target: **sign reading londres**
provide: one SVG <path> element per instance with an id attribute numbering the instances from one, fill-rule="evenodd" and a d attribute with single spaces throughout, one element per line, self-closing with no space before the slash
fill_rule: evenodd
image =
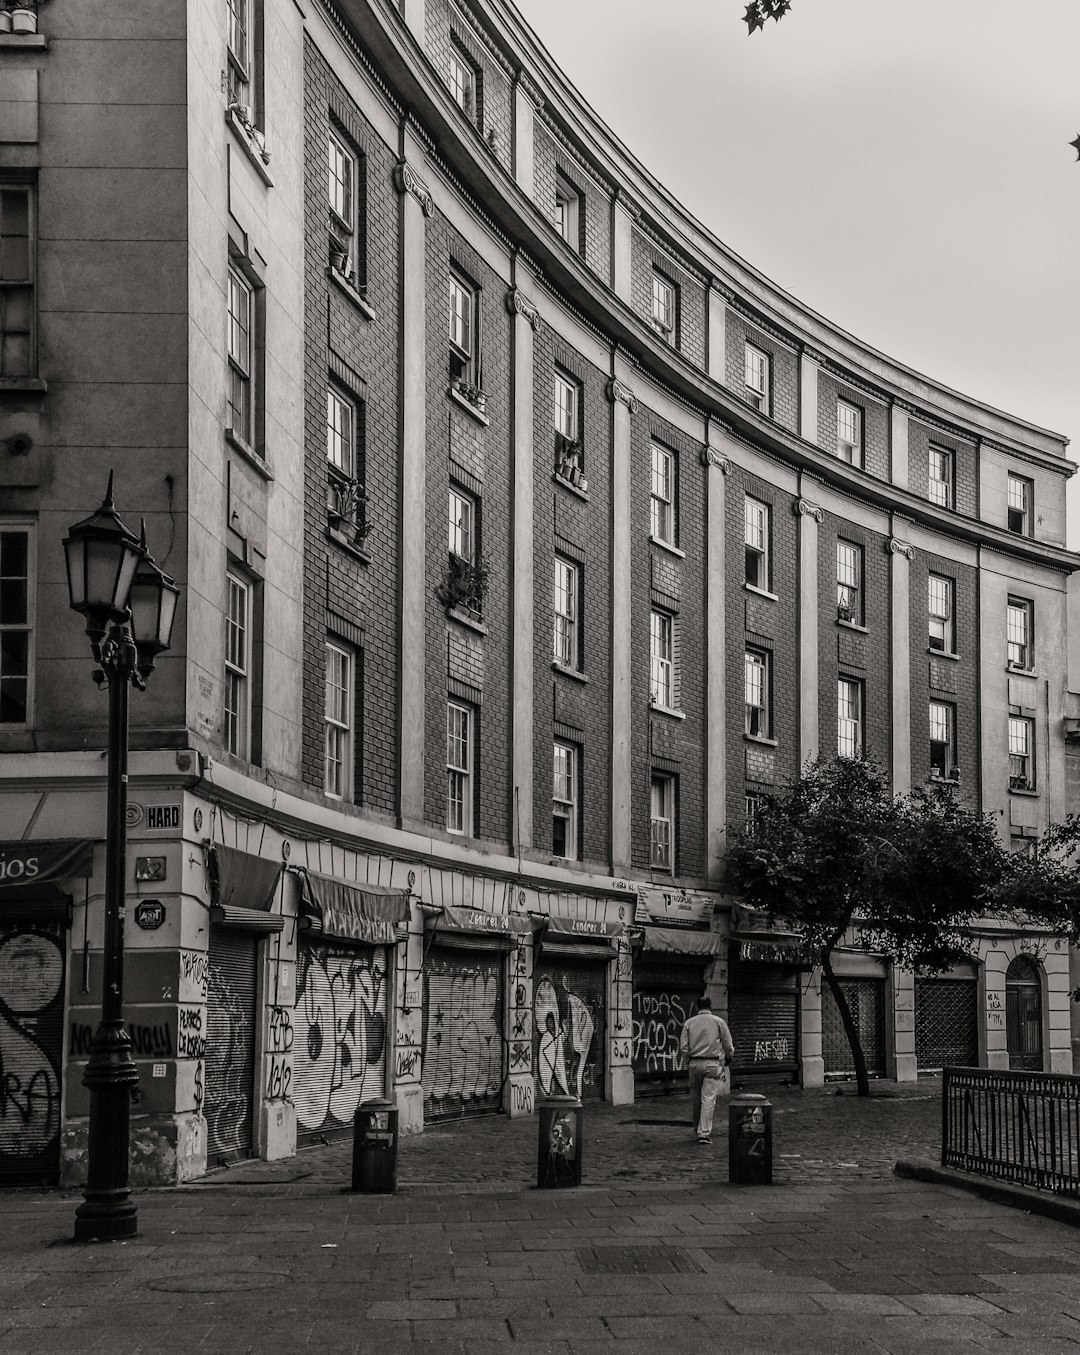
<path id="1" fill-rule="evenodd" d="M 0 889 L 43 883 L 50 880 L 91 876 L 93 867 L 93 842 L 86 840 L 58 840 L 54 841 L 36 841 L 0 842 Z"/>

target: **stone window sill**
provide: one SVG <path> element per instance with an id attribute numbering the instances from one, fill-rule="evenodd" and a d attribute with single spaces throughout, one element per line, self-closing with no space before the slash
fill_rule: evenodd
<path id="1" fill-rule="evenodd" d="M 928 779 L 931 783 L 939 785 L 955 786 L 959 786 L 961 779 L 959 773 L 947 776 L 943 776 L 936 773 L 931 773 Z"/>
<path id="2" fill-rule="evenodd" d="M 464 626 L 482 635 L 487 635 L 488 627 L 479 619 L 460 607 L 451 607 L 446 609 L 447 617 Z"/>
<path id="3" fill-rule="evenodd" d="M 959 662 L 961 657 L 958 653 L 950 651 L 944 651 L 928 646 L 927 653 L 934 657 L 947 660 L 951 662 Z"/>
<path id="4" fill-rule="evenodd" d="M 744 739 L 746 742 L 772 748 L 778 747 L 778 740 L 773 737 L 744 733 Z"/>
<path id="5" fill-rule="evenodd" d="M 326 534 L 328 539 L 332 541 L 346 553 L 366 566 L 372 564 L 372 558 L 365 548 L 347 533 L 329 523 L 328 524 Z"/>
<path id="6" fill-rule="evenodd" d="M 486 415 L 451 385 L 447 392 L 450 398 L 473 418 L 484 427 L 490 426 L 490 421 Z"/>
<path id="7" fill-rule="evenodd" d="M 749 583 L 744 583 L 744 590 L 771 601 L 779 601 L 779 596 L 776 594 Z"/>
<path id="8" fill-rule="evenodd" d="M 579 670 L 571 668 L 559 663 L 558 661 L 553 661 L 551 666 L 553 671 L 563 676 L 583 684 L 588 684 L 589 680 L 588 676 Z"/>
<path id="9" fill-rule="evenodd" d="M 552 480 L 563 489 L 587 503 L 589 500 L 588 493 L 577 486 L 574 485 L 565 477 L 556 472 L 552 474 Z"/>
<path id="10" fill-rule="evenodd" d="M 376 313 L 358 289 L 336 269 L 331 265 L 327 265 L 326 274 L 329 279 L 349 300 L 360 312 L 367 321 L 375 321 Z"/>
<path id="11" fill-rule="evenodd" d="M 48 48 L 48 42 L 45 35 L 40 33 L 23 34 L 3 33 L 0 37 L 0 49 L 25 50 L 43 50 Z"/>
<path id="12" fill-rule="evenodd" d="M 678 720 L 686 720 L 686 714 L 681 710 L 660 705 L 650 700 L 649 706 L 650 712 Z"/>
<path id="13" fill-rule="evenodd" d="M 226 442 L 247 461 L 258 474 L 268 482 L 272 482 L 276 479 L 264 458 L 244 439 L 230 428 L 226 428 L 225 433 Z"/>
<path id="14" fill-rule="evenodd" d="M 650 543 L 675 556 L 682 559 L 686 559 L 686 552 L 669 542 L 650 534 Z"/>
<path id="15" fill-rule="evenodd" d="M 1037 798 L 1041 792 L 1036 788 L 1022 788 L 1009 786 L 1008 790 L 1008 794 L 1022 797 Z"/>
<path id="16" fill-rule="evenodd" d="M 838 617 L 836 624 L 844 629 L 853 631 L 864 634 L 868 634 L 869 630 L 865 625 Z"/>
<path id="17" fill-rule="evenodd" d="M 48 388 L 47 383 L 43 378 L 25 376 L 23 377 L 0 377 L 0 394 L 7 393 L 30 394 L 46 393 Z"/>
<path id="18" fill-rule="evenodd" d="M 1006 664 L 1007 672 L 1012 676 L 1032 678 L 1038 676 L 1038 670 L 1031 668 L 1024 668 L 1011 664 Z"/>
<path id="19" fill-rule="evenodd" d="M 274 186 L 273 181 L 263 157 L 264 153 L 259 147 L 234 108 L 227 108 L 225 116 L 226 122 L 264 185 L 269 188 Z M 270 153 L 265 152 L 267 160 Z"/>

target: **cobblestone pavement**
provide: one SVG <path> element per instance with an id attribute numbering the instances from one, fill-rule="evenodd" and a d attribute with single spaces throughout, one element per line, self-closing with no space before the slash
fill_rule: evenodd
<path id="1" fill-rule="evenodd" d="M 708 1355 L 715 1351 L 811 1355 L 977 1355 L 1080 1355 L 1080 1231 L 942 1186 L 903 1181 L 890 1174 L 892 1158 L 930 1153 L 937 1133 L 937 1085 L 919 1084 L 864 1101 L 822 1092 L 776 1091 L 776 1183 L 771 1187 L 729 1187 L 723 1141 L 699 1149 L 692 1139 L 684 1097 L 621 1108 L 589 1108 L 585 1185 L 575 1190 L 532 1190 L 536 1123 L 479 1120 L 433 1129 L 402 1144 L 398 1195 L 357 1195 L 341 1190 L 350 1161 L 347 1143 L 311 1150 L 288 1162 L 227 1169 L 186 1188 L 138 1192 L 140 1238 L 124 1244 L 77 1246 L 68 1243 L 77 1196 L 17 1190 L 0 1196 L 0 1352 L 109 1352 L 113 1355 L 275 1355 L 299 1351 L 393 1355 Z"/>

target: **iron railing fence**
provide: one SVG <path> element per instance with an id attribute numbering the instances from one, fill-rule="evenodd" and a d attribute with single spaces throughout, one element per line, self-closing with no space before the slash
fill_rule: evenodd
<path id="1" fill-rule="evenodd" d="M 942 1113 L 942 1165 L 1064 1195 L 1080 1196 L 1080 1076 L 949 1067 L 943 1070 Z"/>

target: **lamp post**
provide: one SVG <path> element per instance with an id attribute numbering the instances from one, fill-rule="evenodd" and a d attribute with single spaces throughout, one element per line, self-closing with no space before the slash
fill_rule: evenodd
<path id="1" fill-rule="evenodd" d="M 144 534 L 139 541 L 117 516 L 112 499 L 113 477 L 111 471 L 105 499 L 95 513 L 71 527 L 64 543 L 71 608 L 84 616 L 94 660 L 100 665 L 92 678 L 109 693 L 105 907 L 102 1011 L 83 1079 L 90 1092 L 87 1184 L 75 1220 L 75 1241 L 127 1239 L 137 1234 L 137 1212 L 128 1187 L 130 1096 L 138 1077 L 123 1019 L 123 968 L 129 684 L 143 691 L 158 654 L 168 648 L 179 590 L 147 552 Z"/>

